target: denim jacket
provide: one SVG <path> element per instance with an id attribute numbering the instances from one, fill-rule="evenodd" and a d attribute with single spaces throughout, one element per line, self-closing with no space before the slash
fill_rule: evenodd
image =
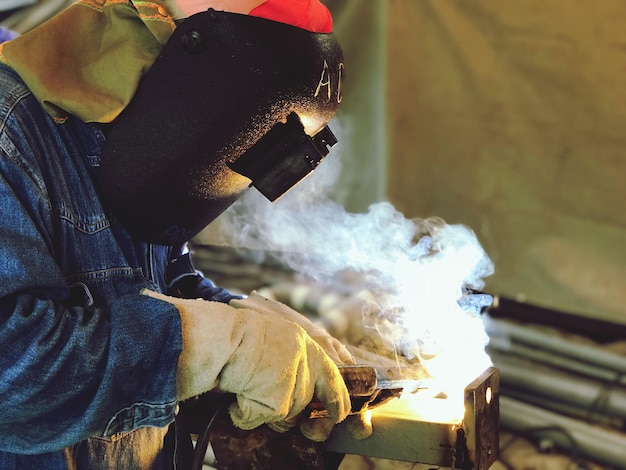
<path id="1" fill-rule="evenodd" d="M 70 117 L 64 124 L 55 124 L 14 71 L 0 64 L 0 469 L 125 468 L 172 468 L 172 457 L 162 450 L 165 433 L 176 412 L 176 367 L 182 345 L 180 319 L 174 306 L 140 294 L 142 287 L 172 294 L 178 279 L 197 277 L 197 291 L 191 295 L 219 301 L 230 301 L 231 295 L 202 277 L 187 263 L 181 263 L 180 251 L 171 247 L 151 245 L 134 239 L 116 220 L 99 197 L 97 183 L 100 152 L 106 138 L 99 127 Z"/>

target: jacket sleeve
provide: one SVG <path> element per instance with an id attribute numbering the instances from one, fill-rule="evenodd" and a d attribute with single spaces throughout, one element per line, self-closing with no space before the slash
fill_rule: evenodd
<path id="1" fill-rule="evenodd" d="M 196 298 L 226 303 L 230 302 L 230 300 L 242 298 L 242 296 L 231 293 L 228 289 L 218 286 L 201 272 L 195 269 L 192 262 L 190 253 L 186 245 L 179 247 L 174 247 L 172 251 L 173 255 L 168 265 L 168 269 L 166 275 L 166 279 L 169 295 L 176 297 L 191 299 Z"/>
<path id="2" fill-rule="evenodd" d="M 20 293 L 0 299 L 0 398 L 4 410 L 0 414 L 0 447 L 3 451 L 18 453 L 41 453 L 57 450 L 94 436 L 109 436 L 144 426 L 165 426 L 173 420 L 176 405 L 175 372 L 181 348 L 180 335 L 169 333 L 181 330 L 178 313 L 144 296 L 127 296 L 117 299 L 108 310 L 98 309 L 66 308 L 59 302 L 29 293 Z"/>
<path id="3" fill-rule="evenodd" d="M 145 426 L 164 426 L 173 420 L 176 407 L 176 374 L 178 357 L 182 348 L 180 317 L 174 307 L 139 294 L 128 294 L 112 300 L 106 307 L 70 302 L 71 292 L 55 260 L 63 256 L 52 239 L 49 203 L 46 198 L 45 189 L 36 176 L 36 169 L 29 167 L 20 157 L 1 127 L 5 122 L 0 123 L 0 290 L 0 450 L 15 453 L 37 454 L 57 450 L 93 436 L 107 436 Z"/>

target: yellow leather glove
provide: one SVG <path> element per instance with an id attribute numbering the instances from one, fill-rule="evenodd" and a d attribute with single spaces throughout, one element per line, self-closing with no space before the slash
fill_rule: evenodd
<path id="1" fill-rule="evenodd" d="M 336 364 L 354 364 L 355 360 L 353 356 L 343 344 L 337 339 L 332 336 L 321 326 L 314 323 L 305 316 L 295 310 L 284 304 L 267 298 L 254 291 L 247 297 L 242 299 L 234 299 L 228 304 L 236 308 L 244 308 L 251 309 L 269 316 L 290 321 L 297 324 L 303 328 L 323 349 Z"/>
<path id="2" fill-rule="evenodd" d="M 331 418 L 320 417 L 307 420 L 300 424 L 300 430 L 303 435 L 312 441 L 323 442 L 328 439 L 335 425 Z M 371 412 L 367 411 L 365 412 L 348 415 L 341 425 L 346 427 L 347 431 L 354 439 L 361 440 L 371 436 L 373 432 L 371 417 Z"/>
<path id="3" fill-rule="evenodd" d="M 273 315 L 264 315 L 255 310 L 235 308 L 225 304 L 198 299 L 181 299 L 145 290 L 141 293 L 174 305 L 180 313 L 182 327 L 183 349 L 179 359 L 177 381 L 179 399 L 183 400 L 216 388 L 236 395 L 237 400 L 229 409 L 231 419 L 236 426 L 243 429 L 252 429 L 262 424 L 275 424 L 280 428 L 282 422 L 292 423 L 315 396 L 323 403 L 334 423 L 342 421 L 350 412 L 350 397 L 337 367 L 324 351 L 299 325 Z"/>
<path id="4" fill-rule="evenodd" d="M 332 336 L 321 326 L 314 323 L 305 316 L 284 304 L 265 297 L 254 291 L 245 299 L 234 299 L 228 304 L 237 308 L 248 308 L 262 313 L 266 315 L 284 319 L 296 323 L 305 329 L 310 336 L 320 345 L 336 364 L 356 364 L 355 358 L 352 353 L 338 340 Z M 321 417 L 300 422 L 300 429 L 303 435 L 309 439 L 318 442 L 323 442 L 328 438 L 336 423 L 335 419 Z M 356 438 L 361 439 L 368 437 L 372 434 L 371 420 L 368 414 L 361 413 L 347 416 L 345 423 L 351 435 Z M 280 431 L 280 427 L 272 426 L 273 429 Z"/>

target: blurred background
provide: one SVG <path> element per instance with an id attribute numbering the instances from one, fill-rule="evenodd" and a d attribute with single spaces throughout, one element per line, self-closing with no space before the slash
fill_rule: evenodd
<path id="1" fill-rule="evenodd" d="M 344 50 L 345 64 L 342 105 L 331 126 L 341 141 L 328 158 L 333 183 L 324 187 L 328 197 L 350 213 L 367 213 L 372 204 L 388 202 L 407 219 L 437 217 L 449 224 L 462 224 L 473 230 L 495 267 L 482 289 L 495 297 L 485 316 L 491 357 L 501 372 L 502 396 L 501 468 L 625 468 L 626 368 L 626 152 L 626 3 L 620 0 L 594 2 L 527 0 L 523 2 L 486 0 L 324 0 L 334 16 L 334 30 Z M 218 282 L 235 290 L 263 289 L 315 315 L 320 302 L 304 302 L 284 293 L 286 285 L 315 290 L 311 282 L 260 256 L 252 245 L 243 250 L 217 223 L 194 240 L 196 266 Z M 0 25 L 20 35 L 74 2 L 61 0 L 0 0 Z"/>

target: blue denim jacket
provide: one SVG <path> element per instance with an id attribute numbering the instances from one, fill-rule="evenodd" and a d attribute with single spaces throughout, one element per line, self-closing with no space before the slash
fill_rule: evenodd
<path id="1" fill-rule="evenodd" d="M 219 301 L 230 301 L 231 295 L 197 274 L 190 265 L 178 263 L 178 272 L 170 272 L 179 253 L 171 247 L 151 245 L 134 239 L 113 217 L 98 196 L 97 178 L 100 152 L 106 138 L 98 126 L 72 118 L 62 124 L 54 124 L 14 71 L 0 64 L 0 469 L 63 469 L 71 462 L 79 468 L 172 468 L 170 455 L 163 454 L 163 437 L 176 412 L 176 366 L 182 345 L 179 316 L 174 306 L 139 294 L 142 287 L 169 293 L 179 278 L 198 277 L 197 296 Z"/>

